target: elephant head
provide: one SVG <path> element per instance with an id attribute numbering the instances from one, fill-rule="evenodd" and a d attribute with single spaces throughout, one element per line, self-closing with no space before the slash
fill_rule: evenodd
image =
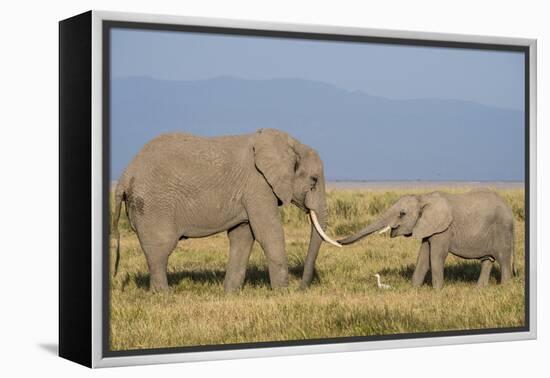
<path id="1" fill-rule="evenodd" d="M 338 243 L 329 238 L 324 231 L 327 223 L 327 207 L 323 164 L 317 152 L 310 147 L 301 143 L 287 134 L 278 130 L 268 129 L 260 129 L 256 135 L 253 148 L 256 168 L 261 172 L 272 189 L 279 202 L 282 206 L 292 203 L 310 215 L 311 223 L 311 233 L 309 247 L 305 261 L 304 270 L 300 287 L 305 288 L 310 284 L 313 277 L 315 263 L 322 240 L 340 247 Z"/>
<path id="2" fill-rule="evenodd" d="M 423 239 L 444 231 L 448 229 L 452 222 L 452 213 L 448 200 L 438 193 L 432 193 L 425 195 L 410 195 L 402 197 L 382 214 L 377 219 L 355 234 L 338 241 L 344 245 L 353 243 L 377 231 L 382 233 L 390 230 L 391 237 L 403 236 L 408 237 L 412 236 L 419 239 Z"/>

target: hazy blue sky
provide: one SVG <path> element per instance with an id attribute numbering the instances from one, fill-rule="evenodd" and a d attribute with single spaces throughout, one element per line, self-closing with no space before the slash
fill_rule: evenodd
<path id="1" fill-rule="evenodd" d="M 276 38 L 236 36 L 176 32 L 115 29 L 112 33 L 112 73 L 114 78 L 133 76 L 148 76 L 153 78 L 175 80 L 195 80 L 227 75 L 250 79 L 299 78 L 327 82 L 348 90 L 359 90 L 369 94 L 395 99 L 428 98 L 461 99 L 511 109 L 522 110 L 524 105 L 523 91 L 524 85 L 524 62 L 523 53 L 428 47 L 303 40 Z"/>
<path id="2" fill-rule="evenodd" d="M 524 58 L 523 53 L 450 48 L 236 36 L 198 33 L 113 29 L 111 45 L 112 96 L 111 133 L 112 140 L 111 169 L 114 180 L 145 143 L 162 132 L 183 131 L 201 135 L 227 135 L 249 133 L 263 126 L 282 129 L 318 150 L 324 162 L 327 178 L 334 180 L 524 180 Z"/>

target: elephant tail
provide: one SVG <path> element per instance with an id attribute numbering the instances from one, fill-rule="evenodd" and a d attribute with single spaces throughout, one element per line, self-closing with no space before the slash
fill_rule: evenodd
<path id="1" fill-rule="evenodd" d="M 114 272 L 114 276 L 116 276 L 118 269 L 120 258 L 120 233 L 119 235 L 118 225 L 122 203 L 125 197 L 125 193 L 121 183 L 119 183 L 115 191 L 115 197 L 114 212 L 112 220 L 112 235 L 116 241 L 116 255 Z"/>
<path id="2" fill-rule="evenodd" d="M 515 261 L 515 234 L 514 227 L 512 227 L 512 255 L 511 257 L 512 273 L 514 277 L 518 276 L 518 272 L 517 267 Z"/>
<path id="3" fill-rule="evenodd" d="M 516 278 L 518 274 L 518 270 L 516 266 L 516 233 L 513 221 L 512 224 L 512 251 L 512 255 L 510 261 L 511 259 L 512 265 L 512 275 Z"/>

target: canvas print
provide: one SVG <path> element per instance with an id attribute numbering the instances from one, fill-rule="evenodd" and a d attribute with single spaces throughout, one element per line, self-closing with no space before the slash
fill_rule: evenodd
<path id="1" fill-rule="evenodd" d="M 306 342 L 327 342 L 491 332 L 520 329 L 526 326 L 526 190 L 525 53 L 500 49 L 374 41 L 331 40 L 192 31 L 113 27 L 109 39 L 110 236 L 107 321 L 108 349 L 113 352 L 249 345 L 291 345 Z"/>

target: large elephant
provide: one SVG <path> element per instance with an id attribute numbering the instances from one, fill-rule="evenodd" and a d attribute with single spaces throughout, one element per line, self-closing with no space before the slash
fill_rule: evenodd
<path id="1" fill-rule="evenodd" d="M 412 280 L 413 286 L 421 286 L 426 274 L 431 267 L 433 288 L 441 288 L 443 284 L 444 262 L 449 252 L 457 256 L 469 259 L 479 259 L 481 263 L 481 271 L 477 285 L 484 286 L 488 284 L 493 261 L 497 260 L 501 269 L 501 283 L 507 282 L 515 271 L 513 256 L 514 232 L 513 213 L 504 201 L 494 192 L 482 188 L 461 194 L 451 194 L 440 192 L 435 192 L 424 195 L 411 195 L 403 196 L 377 219 L 356 234 L 340 240 L 343 245 L 353 243 L 376 231 L 382 232 L 391 231 L 391 237 L 402 236 L 411 236 L 422 240 Z"/>
<path id="2" fill-rule="evenodd" d="M 277 288 L 288 286 L 288 270 L 284 236 L 279 206 L 292 203 L 310 215 L 312 222 L 310 240 L 300 288 L 306 288 L 312 280 L 316 258 L 323 239 L 336 245 L 323 231 L 327 222 L 327 211 L 323 165 L 317 152 L 284 132 L 273 129 L 260 129 L 255 134 L 214 137 L 209 138 L 180 133 L 161 135 L 144 146 L 123 173 L 116 188 L 113 222 L 113 235 L 117 241 L 117 267 L 119 258 L 119 237 L 117 227 L 122 201 L 126 202 L 126 210 L 132 228 L 137 234 L 146 258 L 150 274 L 150 289 L 155 290 L 167 290 L 167 259 L 180 239 L 205 237 L 227 230 L 230 246 L 224 286 L 226 291 L 233 291 L 241 287 L 244 281 L 247 264 L 254 241 L 258 241 L 266 255 L 271 286 Z"/>

